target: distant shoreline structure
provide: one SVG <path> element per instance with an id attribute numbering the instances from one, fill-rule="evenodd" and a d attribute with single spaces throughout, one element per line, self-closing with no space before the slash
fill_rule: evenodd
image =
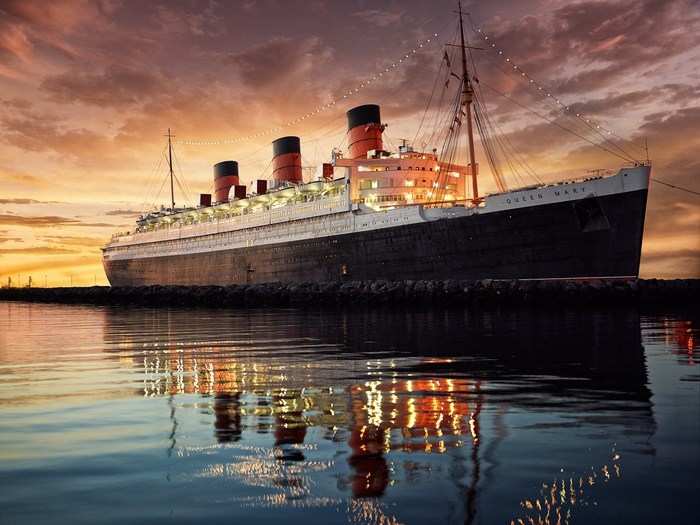
<path id="1" fill-rule="evenodd" d="M 655 279 L 615 279 L 534 281 L 520 280 L 487 280 L 476 281 L 441 280 L 397 281 L 367 281 L 242 284 L 226 286 L 170 286 L 110 287 L 105 286 L 50 288 L 0 288 L 0 301 L 97 305 L 131 305 L 162 308 L 175 307 L 242 308 L 267 306 L 316 308 L 320 305 L 341 307 L 350 306 L 466 306 L 559 308 L 563 306 L 571 308 L 633 306 L 644 307 L 660 306 L 681 308 L 700 304 L 700 279 L 659 280 Z"/>

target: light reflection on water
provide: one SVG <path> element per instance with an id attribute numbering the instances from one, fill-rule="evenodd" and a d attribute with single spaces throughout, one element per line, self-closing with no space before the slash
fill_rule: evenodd
<path id="1" fill-rule="evenodd" d="M 698 317 L 686 314 L 640 316 L 632 311 L 554 313 L 435 311 L 306 312 L 291 310 L 224 311 L 127 309 L 0 303 L 0 503 L 7 517 L 28 522 L 154 522 L 225 521 L 351 523 L 522 523 L 665 522 L 671 505 L 675 514 L 697 512 L 691 492 L 700 470 L 700 377 L 698 373 Z"/>

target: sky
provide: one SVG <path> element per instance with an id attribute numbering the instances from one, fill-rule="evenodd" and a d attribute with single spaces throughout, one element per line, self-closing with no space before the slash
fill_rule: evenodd
<path id="1" fill-rule="evenodd" d="M 172 0 L 0 0 L 0 280 L 51 286 L 106 284 L 100 249 L 115 232 L 129 230 L 138 214 L 170 200 L 163 155 L 168 127 L 175 134 L 176 203 L 196 204 L 199 193 L 212 192 L 212 165 L 222 160 L 239 160 L 242 183 L 269 176 L 272 139 L 285 135 L 301 135 L 305 176 L 312 176 L 314 166 L 329 159 L 332 148 L 345 146 L 345 111 L 358 104 L 379 103 L 390 148 L 406 137 L 418 148 L 434 148 L 436 124 L 428 102 L 439 96 L 447 77 L 443 56 L 456 31 L 455 1 L 447 0 L 418 1 Z M 465 1 L 469 43 L 483 50 L 473 50 L 477 76 L 491 120 L 538 177 L 545 182 L 590 175 L 592 169 L 617 170 L 627 162 L 609 152 L 622 149 L 634 159 L 644 159 L 646 141 L 655 179 L 700 192 L 700 0 L 567 1 L 551 0 Z M 640 273 L 645 278 L 700 277 L 700 196 L 651 182 Z M 550 101 L 555 98 L 606 131 L 602 137 L 560 110 Z M 481 189 L 496 191 L 480 147 Z M 534 183 L 522 174 L 505 174 L 510 187 Z M 531 77 L 553 95 L 549 101 L 526 80 Z M 307 118 L 299 118 L 319 108 L 327 108 Z"/>

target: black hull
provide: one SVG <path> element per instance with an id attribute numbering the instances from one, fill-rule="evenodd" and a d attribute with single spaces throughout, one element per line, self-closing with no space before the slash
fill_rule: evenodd
<path id="1" fill-rule="evenodd" d="M 505 211 L 287 243 L 194 254 L 122 260 L 105 260 L 105 269 L 110 283 L 115 286 L 162 285 L 225 285 L 234 283 L 355 280 L 458 279 L 538 279 L 604 277 L 634 277 L 638 275 L 647 196 L 647 190 L 642 190 L 568 202 L 535 206 Z"/>

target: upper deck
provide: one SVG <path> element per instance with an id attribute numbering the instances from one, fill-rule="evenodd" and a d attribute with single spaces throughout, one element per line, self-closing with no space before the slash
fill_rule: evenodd
<path id="1" fill-rule="evenodd" d="M 302 220 L 350 212 L 358 217 L 367 218 L 358 222 L 353 220 L 351 227 L 344 225 L 337 233 L 366 229 L 389 227 L 395 223 L 388 218 L 403 209 L 409 214 L 398 219 L 399 223 L 445 219 L 474 214 L 491 213 L 524 207 L 542 205 L 644 189 L 648 187 L 650 166 L 636 166 L 621 169 L 617 174 L 603 177 L 590 177 L 543 185 L 531 186 L 497 194 L 488 195 L 475 206 L 466 202 L 428 203 L 378 208 L 370 204 L 351 201 L 351 182 L 343 178 L 329 183 L 319 181 L 304 185 L 287 187 L 264 195 L 254 196 L 215 206 L 188 210 L 156 218 L 136 232 L 114 236 L 105 249 L 208 236 L 221 233 L 250 230 L 251 234 L 246 242 L 258 242 L 262 228 L 266 231 L 275 225 L 274 239 L 283 240 L 300 234 L 300 227 L 306 236 L 321 227 L 316 223 L 297 227 L 293 225 Z"/>
<path id="2" fill-rule="evenodd" d="M 291 221 L 339 212 L 348 211 L 351 205 L 346 180 L 341 179 L 333 181 L 316 181 L 305 185 L 285 187 L 262 195 L 256 195 L 213 206 L 193 208 L 162 215 L 147 217 L 135 231 L 115 234 L 106 247 L 123 246 L 205 235 Z"/>

